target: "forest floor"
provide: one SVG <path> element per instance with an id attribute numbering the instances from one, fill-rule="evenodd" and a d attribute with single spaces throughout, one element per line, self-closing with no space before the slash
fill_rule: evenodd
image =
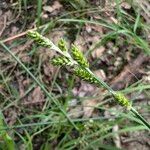
<path id="1" fill-rule="evenodd" d="M 150 122 L 150 50 L 149 46 L 150 36 L 150 14 L 147 13 L 145 4 L 150 6 L 149 2 L 143 1 L 144 4 L 129 3 L 119 0 L 95 0 L 91 1 L 85 0 L 77 1 L 79 0 L 56 0 L 52 1 L 44 0 L 35 1 L 21 0 L 17 1 L 13 0 L 0 0 L 0 39 L 3 44 L 16 55 L 28 69 L 46 88 L 51 95 L 52 99 L 49 99 L 42 90 L 29 75 L 27 71 L 22 68 L 19 63 L 9 55 L 1 45 L 0 48 L 0 109 L 3 114 L 8 127 L 13 126 L 14 129 L 8 130 L 9 135 L 14 139 L 15 144 L 18 149 L 33 149 L 37 150 L 62 149 L 115 149 L 138 150 L 149 150 L 150 144 L 149 133 L 141 127 L 141 125 L 125 110 L 114 102 L 107 91 L 85 82 L 81 80 L 74 75 L 67 73 L 65 69 L 53 66 L 50 62 L 55 53 L 47 48 L 42 48 L 28 38 L 27 31 L 31 29 L 35 29 L 43 35 L 49 38 L 57 45 L 58 41 L 63 37 L 67 42 L 69 48 L 72 43 L 78 46 L 85 55 L 90 63 L 90 69 L 99 77 L 105 81 L 115 90 L 122 91 L 132 102 L 135 108 Z M 79 131 L 75 130 L 74 126 L 68 122 L 66 118 L 53 101 L 57 102 L 61 108 L 67 112 L 67 114 L 79 129 Z"/>

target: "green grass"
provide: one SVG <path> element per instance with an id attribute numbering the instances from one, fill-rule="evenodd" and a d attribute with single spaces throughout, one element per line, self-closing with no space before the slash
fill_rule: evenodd
<path id="1" fill-rule="evenodd" d="M 53 149 L 54 146 L 58 149 L 71 149 L 75 148 L 80 149 L 118 149 L 112 141 L 113 137 L 116 134 L 122 135 L 124 133 L 140 131 L 147 129 L 143 126 L 139 125 L 139 123 L 130 113 L 128 114 L 114 110 L 115 106 L 109 108 L 105 107 L 112 102 L 112 99 L 106 95 L 105 99 L 93 108 L 101 112 L 107 111 L 115 115 L 111 118 L 108 118 L 103 115 L 89 119 L 90 118 L 81 118 L 71 119 L 68 115 L 68 101 L 73 98 L 79 99 L 77 103 L 79 106 L 85 99 L 100 99 L 102 96 L 92 96 L 92 95 L 84 97 L 73 96 L 72 90 L 77 84 L 76 78 L 64 73 L 64 70 L 58 70 L 54 77 L 53 77 L 50 85 L 46 83 L 43 79 L 44 76 L 42 68 L 44 63 L 43 58 L 38 56 L 38 52 L 42 50 L 36 45 L 34 45 L 29 48 L 27 54 L 34 60 L 32 64 L 28 63 L 23 64 L 18 60 L 19 56 L 18 53 L 15 57 L 15 61 L 3 50 L 1 52 L 10 58 L 6 60 L 0 58 L 0 101 L 1 99 L 0 107 L 2 112 L 4 113 L 13 109 L 18 109 L 22 116 L 17 116 L 15 124 L 12 126 L 5 125 L 0 127 L 2 132 L 6 132 L 11 139 L 15 144 L 17 148 L 23 146 L 28 150 L 36 149 L 36 144 L 40 143 L 37 147 L 42 150 Z M 89 58 L 92 51 L 93 51 L 98 47 L 105 44 L 112 39 L 117 39 L 118 37 L 125 36 L 126 42 L 136 48 L 140 48 L 140 50 L 149 55 L 150 53 L 149 47 L 145 37 L 137 32 L 140 30 L 145 31 L 150 29 L 142 20 L 138 12 L 134 17 L 125 12 L 120 8 L 116 8 L 118 18 L 120 18 L 120 24 L 109 24 L 105 19 L 95 20 L 87 18 L 86 13 L 97 14 L 103 13 L 102 9 L 93 7 L 89 3 L 85 6 L 84 2 L 88 2 L 83 0 L 79 5 L 80 1 L 63 1 L 72 8 L 65 11 L 67 12 L 43 24 L 41 17 L 42 6 L 41 1 L 38 1 L 36 12 L 33 19 L 39 27 L 42 26 L 40 32 L 43 34 L 50 33 L 54 30 L 60 30 L 64 28 L 68 31 L 75 29 L 75 34 L 71 36 L 75 39 L 78 38 L 85 24 L 94 24 L 110 30 L 98 42 L 93 44 L 86 52 L 85 55 Z M 38 84 L 43 89 L 46 101 L 40 110 L 35 107 L 31 108 L 26 107 L 21 104 L 24 99 L 20 97 L 18 89 L 15 86 L 16 79 L 14 70 L 17 70 L 25 79 L 29 79 L 31 80 L 29 85 L 25 91 L 24 97 L 28 96 Z M 130 94 L 137 91 L 138 95 L 142 93 L 146 92 L 150 89 L 150 85 L 144 84 L 142 80 L 140 80 L 121 91 L 125 94 Z M 2 45 L 11 52 L 12 49 L 26 42 L 27 38 L 25 36 L 24 38 L 13 41 L 11 46 Z M 24 0 L 20 8 L 24 9 L 31 5 L 30 1 Z M 149 112 L 149 107 L 143 104 L 139 107 L 145 112 Z M 119 129 L 116 133 L 112 132 L 112 129 L 115 124 L 119 125 Z M 4 67 L 11 64 L 13 66 L 8 69 Z M 127 119 L 131 120 L 127 124 L 123 124 Z M 108 146 L 104 145 L 103 142 L 109 142 Z M 9 149 L 13 148 L 12 141 Z M 63 79 L 60 84 L 60 75 Z M 5 136 L 2 140 L 7 142 Z M 132 104 L 136 107 L 136 102 Z M 1 142 L 0 144 L 0 149 L 2 149 Z M 129 19 L 132 22 L 129 24 Z M 116 118 L 110 121 L 113 117 Z M 64 86 L 65 83 L 68 87 Z M 30 16 L 26 16 L 27 19 Z M 80 9 L 78 8 L 80 4 Z M 92 68 L 93 64 L 91 64 Z"/>

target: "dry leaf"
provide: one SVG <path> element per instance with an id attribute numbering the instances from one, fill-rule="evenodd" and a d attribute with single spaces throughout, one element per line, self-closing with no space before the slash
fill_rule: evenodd
<path id="1" fill-rule="evenodd" d="M 2 94 L 3 89 L 3 85 L 0 84 L 0 91 Z"/>
<path id="2" fill-rule="evenodd" d="M 48 62 L 46 62 L 43 64 L 43 68 L 44 74 L 45 75 L 43 79 L 45 83 L 49 84 L 50 83 L 51 83 L 54 76 L 58 68 L 53 66 L 53 65 Z"/>
<path id="3" fill-rule="evenodd" d="M 33 90 L 32 95 L 31 93 L 28 97 L 28 101 L 23 104 L 26 105 L 38 104 L 45 101 L 43 92 L 42 92 L 40 87 L 39 86 L 37 87 Z"/>
<path id="4" fill-rule="evenodd" d="M 105 48 L 106 47 L 102 46 L 98 48 L 93 51 L 92 52 L 92 57 L 94 58 L 98 58 L 102 56 L 105 50 Z"/>
<path id="5" fill-rule="evenodd" d="M 74 42 L 75 46 L 76 44 L 80 50 L 80 51 L 85 52 L 86 50 L 85 42 L 82 42 L 86 40 L 82 37 L 84 36 L 78 36 L 78 37 Z"/>
<path id="6" fill-rule="evenodd" d="M 96 25 L 90 25 L 93 30 L 97 32 L 101 35 L 105 34 L 104 33 L 104 28 L 102 26 Z"/>
<path id="7" fill-rule="evenodd" d="M 44 5 L 43 10 L 51 13 L 52 12 L 56 10 L 58 10 L 63 6 L 57 1 L 56 0 L 52 6 L 45 6 Z"/>
<path id="8" fill-rule="evenodd" d="M 95 86 L 92 85 L 85 82 L 81 82 L 81 84 L 80 88 L 77 89 L 76 86 L 72 91 L 75 96 L 83 97 L 89 95 L 91 95 L 95 90 Z"/>
<path id="9" fill-rule="evenodd" d="M 69 117 L 74 118 L 78 118 L 82 116 L 83 115 L 83 111 L 81 106 L 78 106 L 72 109 L 70 109 L 69 113 Z"/>
<path id="10" fill-rule="evenodd" d="M 116 125 L 112 127 L 114 128 L 112 129 L 115 134 L 114 134 L 113 138 L 114 144 L 115 142 L 116 147 L 122 149 L 121 144 L 121 140 L 119 134 L 115 133 L 119 131 L 119 127 L 120 126 Z"/>
<path id="11" fill-rule="evenodd" d="M 32 101 L 37 102 L 43 101 L 44 99 L 44 97 L 43 92 L 42 92 L 40 87 L 39 86 L 35 88 L 32 94 Z"/>
<path id="12" fill-rule="evenodd" d="M 145 18 L 148 24 L 150 23 L 150 1 L 148 0 L 135 0 L 134 2 L 136 6 L 136 9 L 139 10 L 138 8 L 139 8 L 143 11 L 141 11 L 141 15 Z"/>
<path id="13" fill-rule="evenodd" d="M 43 9 L 45 11 L 52 12 L 53 11 L 53 7 L 49 6 L 44 6 Z"/>
<path id="14" fill-rule="evenodd" d="M 25 89 L 23 83 L 23 76 L 19 76 L 21 77 L 17 77 L 18 84 L 19 92 L 20 97 L 23 97 L 25 94 Z"/>
<path id="15" fill-rule="evenodd" d="M 105 81 L 106 80 L 106 76 L 105 72 L 101 69 L 94 71 L 94 74 L 101 79 Z"/>
<path id="16" fill-rule="evenodd" d="M 24 63 L 30 63 L 31 61 L 31 57 L 27 55 L 29 54 L 25 53 L 22 53 L 21 56 L 21 61 Z"/>
<path id="17" fill-rule="evenodd" d="M 144 83 L 149 84 L 150 84 L 150 71 L 146 72 L 146 75 L 142 76 L 144 77 L 142 78 Z"/>
<path id="18" fill-rule="evenodd" d="M 94 106 L 96 106 L 98 102 L 96 101 L 98 100 L 85 100 L 84 102 L 83 100 L 83 105 L 84 117 L 87 118 L 91 117 L 94 110 Z"/>
<path id="19" fill-rule="evenodd" d="M 19 110 L 15 107 L 11 108 L 7 108 L 9 109 L 5 110 L 4 115 L 8 117 L 5 118 L 5 120 L 9 125 L 14 125 L 17 120 L 17 116 L 20 114 Z"/>
<path id="20" fill-rule="evenodd" d="M 58 30 L 56 31 L 50 32 L 50 34 L 48 38 L 50 37 L 51 40 L 52 38 L 53 43 L 57 45 L 58 41 L 62 38 L 66 36 L 64 35 L 67 35 L 65 30 L 62 30 L 58 32 Z"/>
<path id="21" fill-rule="evenodd" d="M 121 4 L 121 8 L 122 7 L 126 9 L 131 9 L 131 5 L 130 4 L 126 2 L 122 2 Z"/>
<path id="22" fill-rule="evenodd" d="M 91 25 L 87 24 L 85 26 L 85 30 L 89 33 L 93 32 L 92 31 L 92 29 Z"/>
<path id="23" fill-rule="evenodd" d="M 31 79 L 28 78 L 28 79 L 23 80 L 22 85 L 23 83 L 24 87 L 30 86 L 28 85 L 31 83 Z"/>

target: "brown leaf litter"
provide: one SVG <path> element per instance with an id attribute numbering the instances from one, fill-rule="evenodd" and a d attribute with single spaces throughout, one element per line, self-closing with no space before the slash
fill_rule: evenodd
<path id="1" fill-rule="evenodd" d="M 59 1 L 54 1 L 53 5 L 51 6 L 43 6 L 43 10 L 48 12 L 51 13 L 54 11 L 59 10 L 61 7 L 62 9 L 62 6 Z"/>
<path id="2" fill-rule="evenodd" d="M 94 114 L 95 107 L 98 105 L 99 101 L 94 99 L 89 99 L 91 100 L 85 100 L 82 102 L 83 108 L 83 113 L 84 111 L 83 116 L 85 118 L 89 118 L 93 116 Z"/>
<path id="3" fill-rule="evenodd" d="M 112 85 L 112 89 L 113 88 L 118 90 L 121 89 L 129 84 L 132 79 L 132 78 L 136 78 L 136 74 L 139 70 L 140 66 L 146 61 L 149 59 L 149 56 L 146 55 L 142 53 L 140 53 L 135 59 L 125 66 L 122 70 L 110 83 Z"/>
<path id="4" fill-rule="evenodd" d="M 38 86 L 35 88 L 34 89 L 30 95 L 29 95 L 27 99 L 23 104 L 24 105 L 28 106 L 35 105 L 44 104 L 42 103 L 46 101 L 45 100 L 43 92 L 42 92 L 40 87 Z"/>

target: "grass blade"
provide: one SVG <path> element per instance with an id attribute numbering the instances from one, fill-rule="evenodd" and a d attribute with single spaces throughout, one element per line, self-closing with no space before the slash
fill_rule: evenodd
<path id="1" fill-rule="evenodd" d="M 0 42 L 0 45 L 14 58 L 20 65 L 31 77 L 40 87 L 50 100 L 54 101 L 53 102 L 59 109 L 64 115 L 68 120 L 75 128 L 76 129 L 78 130 L 77 126 L 72 121 L 65 111 L 57 101 L 55 100 L 54 99 L 51 95 L 46 89 L 38 80 L 28 69 L 20 60 L 19 58 L 14 55 L 11 51 L 4 43 Z"/>

